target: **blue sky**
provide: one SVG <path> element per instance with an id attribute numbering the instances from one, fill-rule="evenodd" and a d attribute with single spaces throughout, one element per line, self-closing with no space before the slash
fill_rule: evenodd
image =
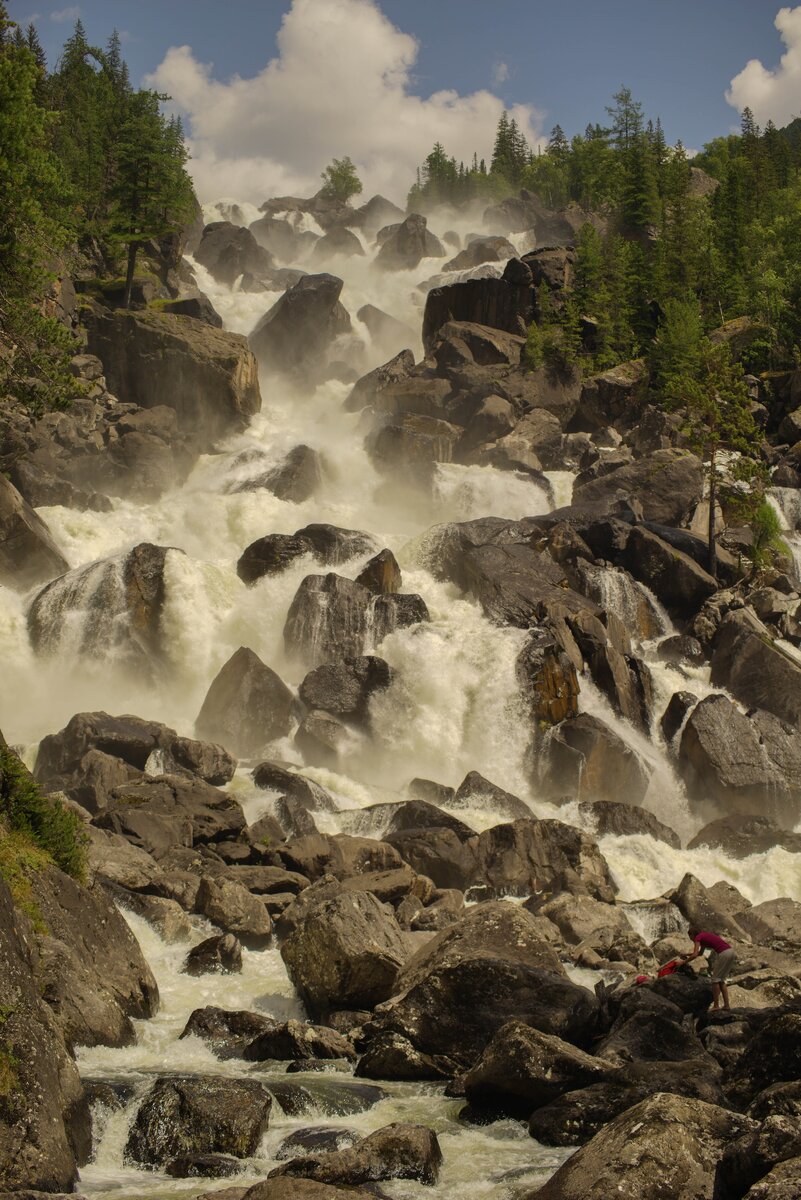
<path id="1" fill-rule="evenodd" d="M 790 67 L 776 77 L 764 73 L 779 66 L 782 53 L 801 53 L 801 5 L 788 11 L 784 42 L 774 23 L 781 6 L 774 0 L 562 0 L 561 4 L 532 0 L 293 0 L 81 0 L 80 5 L 53 7 L 26 0 L 10 0 L 11 17 L 23 21 L 33 14 L 51 63 L 79 14 L 91 39 L 102 44 L 115 26 L 123 33 L 125 53 L 136 81 L 154 74 L 159 87 L 172 92 L 197 139 L 198 163 L 203 156 L 212 175 L 226 162 L 248 163 L 253 177 L 257 158 L 272 164 L 288 185 L 312 173 L 312 161 L 326 149 L 308 122 L 326 125 L 324 101 L 316 113 L 307 91 L 328 88 L 327 102 L 337 108 L 354 75 L 364 74 L 366 96 L 372 95 L 376 69 L 393 74 L 402 59 L 398 123 L 412 125 L 417 111 L 423 147 L 428 118 L 436 108 L 432 131 L 450 133 L 456 155 L 468 154 L 470 137 L 481 155 L 496 114 L 489 99 L 463 104 L 461 99 L 479 93 L 517 110 L 532 137 L 547 132 L 557 120 L 569 134 L 582 131 L 588 120 L 601 120 L 612 93 L 624 82 L 642 102 L 648 116 L 661 116 L 669 140 L 682 139 L 691 150 L 736 126 L 739 117 L 724 95 L 750 59 L 760 60 L 739 83 L 734 99 L 752 98 L 779 124 L 801 109 L 801 94 L 789 87 Z M 355 153 L 380 181 L 393 179 L 388 166 L 380 163 L 381 128 L 358 132 L 361 118 L 343 102 L 330 128 L 330 155 L 348 153 L 348 127 L 354 125 Z M 306 157 L 276 143 L 276 128 L 252 128 L 261 99 L 269 98 L 271 108 L 287 106 L 282 118 L 296 140 L 312 142 Z M 289 9 L 293 9 L 282 53 L 281 80 L 263 78 L 264 68 L 277 55 L 276 36 Z M 457 93 L 463 124 L 456 123 L 451 99 L 434 106 L 402 106 L 410 96 L 423 101 L 446 89 Z M 348 79 L 318 70 L 323 54 L 347 64 Z M 403 143 L 386 151 L 402 159 L 416 149 L 410 129 Z M 227 131 L 204 92 L 213 91 L 216 108 L 232 108 Z M 235 75 L 246 81 L 262 77 L 263 89 L 229 86 Z M 164 63 L 169 48 L 186 45 L 192 54 Z M 377 104 L 385 122 L 395 125 L 390 108 Z M 391 28 L 416 39 L 416 50 Z M 296 88 L 286 77 L 295 70 Z"/>

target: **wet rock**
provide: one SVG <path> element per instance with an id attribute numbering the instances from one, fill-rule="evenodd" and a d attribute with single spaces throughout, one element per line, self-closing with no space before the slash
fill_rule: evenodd
<path id="1" fill-rule="evenodd" d="M 393 815 L 393 821 L 397 818 L 406 820 L 405 813 L 409 818 L 408 827 L 416 827 L 431 818 L 428 823 L 434 823 L 435 807 L 445 805 L 451 801 L 455 793 L 455 789 L 434 781 L 417 777 L 410 781 L 406 789 L 411 801 Z M 402 825 L 393 824 L 393 829 L 402 828 Z M 416 802 L 422 806 L 418 809 L 414 806 Z M 420 814 L 411 818 L 411 813 Z"/>
<path id="2" fill-rule="evenodd" d="M 335 226 L 329 230 L 316 242 L 312 251 L 311 262 L 322 264 L 337 256 L 350 257 L 365 255 L 365 251 L 359 238 L 347 228 Z"/>
<path id="3" fill-rule="evenodd" d="M 193 976 L 222 972 L 238 973 L 242 967 L 241 944 L 233 934 L 220 934 L 207 938 L 192 949 L 187 956 L 181 971 Z"/>
<path id="4" fill-rule="evenodd" d="M 721 903 L 711 890 L 706 888 L 693 875 L 686 873 L 677 887 L 668 897 L 676 906 L 692 928 L 709 930 L 713 929 L 725 938 L 729 937 L 734 941 L 747 941 L 747 936 L 725 903 Z"/>
<path id="5" fill-rule="evenodd" d="M 407 950 L 397 921 L 373 895 L 359 892 L 335 897 L 314 907 L 281 946 L 281 953 L 292 981 L 312 1015 L 319 1015 L 336 1008 L 371 1008 L 391 994 L 399 969 L 407 957 Z"/>
<path id="6" fill-rule="evenodd" d="M 562 428 L 558 417 L 543 409 L 537 408 L 525 414 L 505 436 L 501 436 L 486 453 L 486 460 L 499 469 L 547 470 L 560 469 L 563 461 L 562 448 Z"/>
<path id="7" fill-rule="evenodd" d="M 637 1197 L 647 1200 L 670 1196 L 672 1200 L 695 1200 L 712 1197 L 716 1162 L 729 1141 L 752 1126 L 748 1119 L 704 1102 L 666 1094 L 659 1094 L 629 1109 L 615 1119 L 563 1164 L 544 1186 L 527 1194 L 527 1200 L 605 1200 L 610 1195 Z"/>
<path id="8" fill-rule="evenodd" d="M 644 799 L 650 781 L 651 769 L 634 749 L 604 722 L 588 713 L 581 713 L 577 717 L 564 721 L 550 732 L 544 748 L 544 785 L 551 796 L 576 796 L 581 801 L 612 800 L 637 805 Z"/>
<path id="9" fill-rule="evenodd" d="M 711 662 L 711 682 L 726 689 L 745 705 L 765 710 L 787 723 L 797 732 L 801 724 L 801 666 L 773 641 L 764 625 L 746 611 L 730 613 L 719 626 Z"/>
<path id="10" fill-rule="evenodd" d="M 724 814 L 750 815 L 755 809 L 789 830 L 795 826 L 801 812 L 801 750 L 796 733 L 770 713 L 758 710 L 745 716 L 725 695 L 706 696 L 695 708 L 684 726 L 679 747 L 679 771 L 691 798 L 711 805 Z"/>
<path id="11" fill-rule="evenodd" d="M 372 696 L 388 687 L 392 678 L 391 667 L 382 659 L 375 656 L 363 656 L 317 667 L 306 675 L 299 688 L 299 697 L 310 710 L 321 710 L 361 726 L 367 722 L 369 706 Z"/>
<path id="12" fill-rule="evenodd" d="M 211 1178 L 228 1178 L 241 1172 L 242 1166 L 240 1160 L 234 1157 L 222 1154 L 185 1154 L 177 1157 L 168 1162 L 164 1169 L 166 1174 L 175 1178 L 192 1178 L 196 1177 Z"/>
<path id="13" fill-rule="evenodd" d="M 400 568 L 395 557 L 390 550 L 384 549 L 370 560 L 357 577 L 357 582 L 377 594 L 388 594 L 401 592 L 402 584 L 402 578 Z"/>
<path id="14" fill-rule="evenodd" d="M 185 912 L 175 900 L 156 896 L 127 893 L 120 902 L 126 907 L 149 922 L 157 931 L 162 939 L 169 944 L 188 941 L 192 934 L 192 926 Z"/>
<path id="15" fill-rule="evenodd" d="M 336 1126 L 328 1127 L 321 1126 L 296 1130 L 288 1135 L 280 1144 L 274 1154 L 278 1161 L 295 1158 L 307 1151 L 313 1154 L 349 1148 L 360 1140 L 358 1134 L 353 1131 Z"/>
<path id="16" fill-rule="evenodd" d="M 349 741 L 348 731 L 345 725 L 335 717 L 326 712 L 314 710 L 305 715 L 295 734 L 294 742 L 303 755 L 305 762 L 310 765 L 337 769 L 342 755 L 346 749 Z"/>
<path id="17" fill-rule="evenodd" d="M 351 1044 L 347 1039 L 330 1029 L 294 1020 L 290 1020 L 262 1032 L 244 1048 L 245 1061 L 258 1062 L 271 1059 L 284 1060 L 303 1060 L 307 1059 L 328 1060 L 340 1059 L 355 1060 L 355 1053 Z"/>
<path id="18" fill-rule="evenodd" d="M 486 262 L 504 262 L 511 258 L 515 258 L 517 253 L 513 245 L 506 238 L 498 236 L 479 237 L 470 242 L 468 246 L 445 264 L 442 270 L 447 271 L 466 270 L 480 265 Z"/>
<path id="19" fill-rule="evenodd" d="M 277 853 L 288 869 L 297 871 L 312 880 L 318 880 L 322 875 L 329 874 L 339 879 L 369 871 L 392 870 L 402 866 L 402 860 L 398 852 L 387 842 L 374 839 L 347 835 L 314 834 L 290 839 Z"/>
<path id="20" fill-rule="evenodd" d="M 337 807 L 328 792 L 318 784 L 276 762 L 265 760 L 259 764 L 252 773 L 253 781 L 258 788 L 274 791 L 285 797 L 291 798 L 310 811 L 335 812 Z"/>
<path id="21" fill-rule="evenodd" d="M 390 234 L 383 241 L 375 260 L 376 265 L 386 270 L 396 271 L 414 269 L 424 257 L 444 257 L 446 253 L 439 239 L 428 230 L 426 217 L 413 212 L 397 226 L 393 226 Z"/>
<path id="22" fill-rule="evenodd" d="M 269 275 L 274 264 L 271 255 L 256 239 L 250 230 L 224 221 L 208 224 L 204 229 L 200 243 L 195 252 L 195 258 L 218 281 L 232 287 L 241 276 L 246 275 L 256 280 Z"/>
<path id="23" fill-rule="evenodd" d="M 302 444 L 293 448 L 282 460 L 279 464 L 260 474 L 237 483 L 229 489 L 234 493 L 267 490 L 281 500 L 299 504 L 311 498 L 322 485 L 324 472 L 324 461 L 319 453 L 306 445 Z M 285 537 L 284 545 L 291 540 Z"/>
<path id="24" fill-rule="evenodd" d="M 616 891 L 608 866 L 592 840 L 575 828 L 554 820 L 539 820 L 530 817 L 494 827 L 481 833 L 475 841 L 474 850 L 476 863 L 471 882 L 488 890 L 491 895 L 530 895 L 534 893 L 568 891 L 591 896 L 603 901 L 612 902 Z"/>
<path id="25" fill-rule="evenodd" d="M 280 573 L 295 560 L 310 552 L 311 548 L 306 540 L 294 535 L 270 534 L 250 544 L 237 561 L 237 574 L 247 585 L 251 585 L 264 576 Z"/>
<path id="26" fill-rule="evenodd" d="M 399 1081 L 412 1081 L 450 1078 L 454 1066 L 447 1057 L 422 1053 L 413 1046 L 409 1039 L 396 1032 L 378 1033 L 358 1060 L 355 1075 L 366 1078 Z"/>
<path id="27" fill-rule="evenodd" d="M 282 1176 L 303 1177 L 326 1183 L 353 1185 L 391 1179 L 412 1179 L 431 1186 L 437 1181 L 442 1160 L 442 1155 L 436 1135 L 426 1126 L 396 1123 L 381 1128 L 347 1149 L 294 1159 L 271 1172 L 271 1177 Z"/>
<path id="28" fill-rule="evenodd" d="M 33 585 L 42 583 L 69 570 L 69 564 L 59 549 L 48 527 L 4 475 L 0 479 L 0 582 L 23 591 Z"/>
<path id="29" fill-rule="evenodd" d="M 223 320 L 214 308 L 209 298 L 204 293 L 200 293 L 196 296 L 163 302 L 161 310 L 179 316 L 189 317 L 219 329 L 223 329 Z"/>
<path id="30" fill-rule="evenodd" d="M 225 932 L 235 934 L 244 945 L 256 948 L 269 944 L 272 933 L 272 924 L 263 902 L 240 884 L 223 879 L 217 881 L 205 876 L 201 879 L 195 903 L 197 911 L 215 924 Z"/>
<path id="31" fill-rule="evenodd" d="M 582 803 L 579 810 L 594 824 L 596 836 L 601 837 L 611 834 L 616 836 L 637 835 L 644 834 L 679 849 L 682 845 L 678 834 L 660 821 L 649 811 L 641 807 L 609 801 L 599 801 L 592 803 Z"/>
<path id="32" fill-rule="evenodd" d="M 767 817 L 756 815 L 721 818 L 703 827 L 688 844 L 688 850 L 703 846 L 722 849 L 729 858 L 743 859 L 753 854 L 762 853 L 776 846 L 780 846 L 791 852 L 801 852 L 801 835 L 785 832 Z"/>
<path id="33" fill-rule="evenodd" d="M 649 587 L 669 611 L 680 616 L 689 616 L 695 613 L 707 598 L 718 590 L 718 581 L 688 556 L 664 541 L 648 529 L 636 525 L 632 530 L 627 543 L 623 564 L 635 578 Z"/>
<path id="34" fill-rule="evenodd" d="M 578 695 L 580 690 L 575 667 L 556 640 L 548 635 L 546 631 L 539 629 L 531 632 L 515 663 L 516 677 L 535 724 L 535 730 L 542 730 L 567 718 L 578 716 Z"/>
<path id="35" fill-rule="evenodd" d="M 216 1057 L 223 1060 L 242 1057 L 246 1047 L 262 1034 L 275 1028 L 277 1023 L 274 1019 L 251 1011 L 228 1010 L 213 1006 L 207 1006 L 193 1010 L 180 1036 L 181 1039 L 192 1036 L 197 1036 L 208 1042 Z"/>
<path id="36" fill-rule="evenodd" d="M 470 886 L 476 871 L 475 834 L 470 838 L 463 837 L 450 826 L 429 824 L 421 828 L 411 828 L 385 835 L 389 844 L 394 848 L 401 858 L 420 874 L 430 877 L 437 887 L 464 889 Z"/>
<path id="37" fill-rule="evenodd" d="M 386 363 L 375 368 L 356 382 L 344 403 L 345 411 L 355 412 L 375 403 L 380 393 L 392 384 L 408 378 L 415 366 L 414 356 L 411 350 L 405 348 Z"/>
<path id="38" fill-rule="evenodd" d="M 292 693 L 275 672 L 263 663 L 250 648 L 240 647 L 222 668 L 211 684 L 196 721 L 196 729 L 200 735 L 221 741 L 241 757 L 253 756 L 268 743 L 289 733 L 293 700 Z"/>
<path id="39" fill-rule="evenodd" d="M 452 807 L 458 809 L 476 808 L 484 811 L 488 811 L 512 820 L 531 817 L 531 811 L 527 805 L 517 797 L 506 791 L 490 781 L 476 771 L 470 771 L 457 789 L 451 802 Z"/>
<path id="40" fill-rule="evenodd" d="M 471 1066 L 496 1030 L 513 1019 L 571 1041 L 583 1041 L 595 1024 L 598 1003 L 592 994 L 568 981 L 553 949 L 541 938 L 536 918 L 514 906 L 500 902 L 480 905 L 467 911 L 463 919 L 438 934 L 412 958 L 397 978 L 393 1000 L 381 1008 L 364 1032 L 367 1046 L 376 1038 L 395 1033 L 406 1039 L 419 1054 L 451 1060 L 451 1074 Z"/>
<path id="41" fill-rule="evenodd" d="M 231 1198 L 231 1200 L 244 1200 L 245 1195 L 250 1200 L 352 1200 L 362 1198 L 367 1200 L 375 1195 L 374 1191 L 366 1191 L 361 1189 L 341 1188 L 305 1179 L 277 1177 L 264 1180 L 245 1191 L 242 1197 Z"/>
<path id="42" fill-rule="evenodd" d="M 405 412 L 380 418 L 366 441 L 367 451 L 375 466 L 382 472 L 408 477 L 410 469 L 418 482 L 427 484 L 431 481 L 433 465 L 437 463 L 448 463 L 454 461 L 454 449 L 461 435 L 459 427 L 447 421 L 423 414 Z"/>
<path id="43" fill-rule="evenodd" d="M 667 744 L 672 742 L 683 725 L 688 715 L 697 706 L 698 698 L 694 694 L 686 691 L 681 691 L 673 694 L 660 721 L 660 728 Z"/>
<path id="44" fill-rule="evenodd" d="M 242 429 L 261 406 L 257 363 L 244 337 L 168 313 L 97 310 L 87 323 L 90 350 L 101 358 L 110 391 L 121 400 L 146 408 L 164 406 L 176 412 L 179 428 L 188 433 L 199 448 L 210 448 L 218 438 Z"/>
<path id="45" fill-rule="evenodd" d="M 141 542 L 121 558 L 112 558 L 75 569 L 46 585 L 34 598 L 27 615 L 28 630 L 33 648 L 40 654 L 56 653 L 66 632 L 78 625 L 81 630 L 80 651 L 87 656 L 102 657 L 112 652 L 117 659 L 139 671 L 152 671 L 162 652 L 161 616 L 166 594 L 165 570 L 168 548 Z"/>
<path id="46" fill-rule="evenodd" d="M 189 1077 L 172 1076 L 158 1079 L 138 1109 L 123 1155 L 127 1161 L 149 1166 L 161 1166 L 183 1154 L 224 1154 L 244 1158 L 254 1154 L 268 1125 L 272 1101 L 268 1092 L 256 1081 L 211 1076 Z"/>
<path id="47" fill-rule="evenodd" d="M 796 954 L 801 948 L 801 903 L 788 898 L 781 898 L 751 906 L 736 914 L 738 924 L 760 945 L 767 945 L 779 950 L 785 950 Z"/>
<path id="48" fill-rule="evenodd" d="M 320 376 L 332 344 L 339 335 L 350 331 L 350 318 L 339 300 L 343 285 L 342 279 L 325 273 L 304 276 L 282 296 L 260 320 L 249 337 L 250 347 L 269 370 L 293 376 L 301 380 Z"/>
<path id="49" fill-rule="evenodd" d="M 515 1116 L 528 1117 L 533 1110 L 553 1100 L 564 1093 L 610 1077 L 612 1070 L 608 1064 L 556 1037 L 545 1034 L 519 1021 L 512 1021 L 498 1029 L 476 1063 L 465 1076 L 465 1094 L 470 1104 Z"/>

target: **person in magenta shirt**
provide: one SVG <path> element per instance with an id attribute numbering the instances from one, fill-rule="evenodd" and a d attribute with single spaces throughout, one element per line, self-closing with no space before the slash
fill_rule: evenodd
<path id="1" fill-rule="evenodd" d="M 702 955 L 708 949 L 710 953 L 710 979 L 712 983 L 713 995 L 712 1007 L 718 1010 L 722 993 L 724 1011 L 730 1011 L 729 993 L 726 983 L 736 963 L 736 955 L 730 944 L 717 934 L 701 931 L 696 928 L 691 927 L 688 934 L 693 941 L 693 952 L 683 958 L 686 963 Z"/>

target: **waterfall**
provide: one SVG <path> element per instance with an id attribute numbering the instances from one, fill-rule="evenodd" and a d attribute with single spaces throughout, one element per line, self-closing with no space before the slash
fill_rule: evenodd
<path id="1" fill-rule="evenodd" d="M 634 641 L 645 642 L 663 636 L 672 631 L 672 623 L 663 606 L 646 586 L 618 568 L 581 563 L 578 568 L 587 589 L 587 594 L 606 611 L 619 617 Z"/>
<path id="2" fill-rule="evenodd" d="M 767 492 L 767 499 L 779 516 L 782 527 L 785 532 L 784 539 L 791 553 L 794 565 L 796 578 L 801 580 L 801 531 L 801 494 L 798 489 L 773 487 Z"/>

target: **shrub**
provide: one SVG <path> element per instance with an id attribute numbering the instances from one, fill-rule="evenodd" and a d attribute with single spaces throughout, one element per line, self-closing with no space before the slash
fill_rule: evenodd
<path id="1" fill-rule="evenodd" d="M 4 745 L 0 750 L 0 811 L 11 834 L 18 833 L 28 840 L 32 848 L 43 852 L 61 869 L 78 880 L 85 879 L 86 863 L 86 838 L 77 815 L 65 808 L 58 802 L 46 798 L 17 755 Z"/>

